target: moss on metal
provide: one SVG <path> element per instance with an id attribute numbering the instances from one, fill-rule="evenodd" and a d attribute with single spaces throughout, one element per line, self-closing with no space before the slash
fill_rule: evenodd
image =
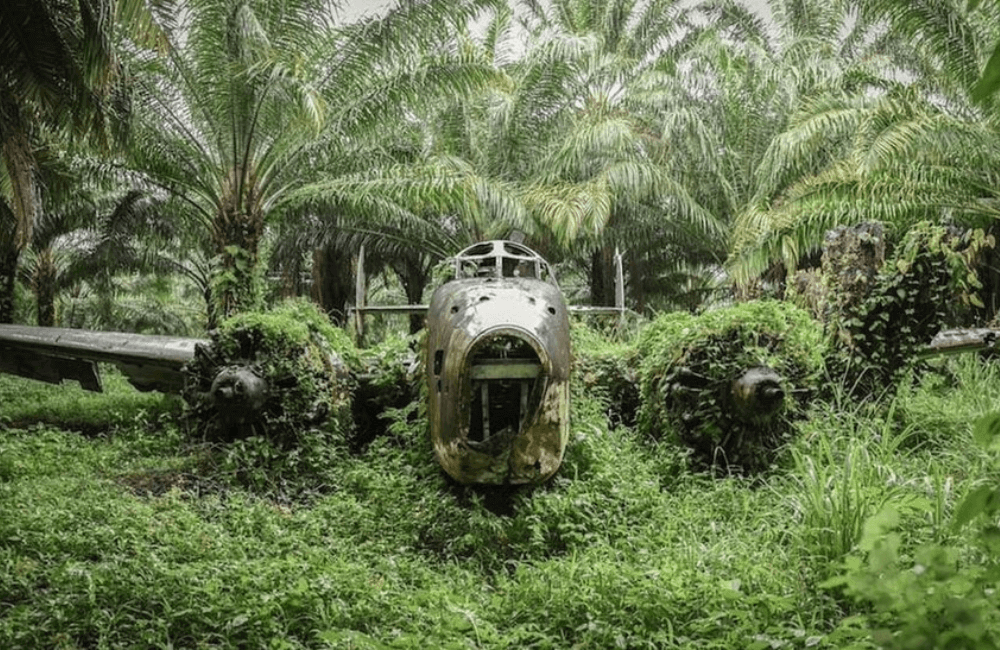
<path id="1" fill-rule="evenodd" d="M 791 420 L 817 381 L 824 364 L 825 341 L 821 325 L 802 310 L 786 302 L 757 301 L 737 305 L 700 314 L 676 313 L 662 316 L 642 331 L 637 346 L 642 358 L 640 369 L 640 389 L 642 401 L 638 419 L 640 430 L 652 439 L 674 441 L 690 447 L 695 463 L 724 470 L 751 473 L 763 471 L 773 464 L 777 450 L 792 436 Z"/>
<path id="2" fill-rule="evenodd" d="M 350 410 L 352 384 L 348 368 L 358 363 L 356 352 L 347 334 L 333 326 L 315 306 L 305 301 L 290 301 L 272 311 L 239 314 L 226 320 L 211 332 L 211 346 L 197 348 L 194 360 L 186 367 L 187 379 L 183 394 L 200 433 L 208 439 L 225 441 L 260 435 L 284 448 L 293 447 L 301 432 L 325 423 L 327 428 L 345 437 L 352 428 Z"/>

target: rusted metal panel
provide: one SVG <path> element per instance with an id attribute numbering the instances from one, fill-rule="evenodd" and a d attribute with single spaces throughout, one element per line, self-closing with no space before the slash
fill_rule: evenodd
<path id="1" fill-rule="evenodd" d="M 194 355 L 195 345 L 209 343 L 205 340 L 190 338 L 13 325 L 0 325 L 0 371 L 57 383 L 66 379 L 77 380 L 88 390 L 100 390 L 100 385 L 92 362 L 105 362 L 117 365 L 139 390 L 158 390 L 177 393 L 183 386 L 184 380 L 181 369 Z M 90 364 L 91 372 L 87 372 L 85 364 Z M 34 377 L 32 373 L 49 378 Z"/>
<path id="2" fill-rule="evenodd" d="M 782 387 L 783 379 L 779 373 L 768 367 L 755 367 L 747 370 L 739 377 L 732 382 L 731 389 L 732 402 L 736 414 L 747 420 L 764 420 L 778 413 L 784 404 L 785 391 Z"/>
<path id="3" fill-rule="evenodd" d="M 478 380 L 494 379 L 498 380 L 509 379 L 533 379 L 541 375 L 541 365 L 531 362 L 514 362 L 512 363 L 484 363 L 474 364 L 471 369 L 471 378 Z"/>
<path id="4" fill-rule="evenodd" d="M 405 314 L 420 314 L 425 313 L 428 309 L 428 305 L 419 304 L 415 305 L 381 305 L 356 307 L 349 307 L 348 312 L 352 314 L 359 313 Z"/>
<path id="5" fill-rule="evenodd" d="M 428 315 L 427 360 L 430 429 L 437 459 L 448 474 L 462 483 L 499 484 L 539 483 L 551 476 L 560 466 L 569 434 L 569 380 L 570 362 L 568 309 L 545 261 L 524 246 L 499 241 L 477 244 L 456 257 L 456 271 L 467 276 L 443 284 L 433 294 Z"/>

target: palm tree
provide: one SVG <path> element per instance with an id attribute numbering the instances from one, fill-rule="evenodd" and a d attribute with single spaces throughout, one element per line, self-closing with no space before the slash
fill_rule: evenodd
<path id="1" fill-rule="evenodd" d="M 334 24 L 335 8 L 331 0 L 185 0 L 182 21 L 168 32 L 169 48 L 166 58 L 149 57 L 140 82 L 130 166 L 187 205 L 187 224 L 203 234 L 204 245 L 218 266 L 213 285 L 212 318 L 252 306 L 260 299 L 254 280 L 263 230 L 281 217 L 318 209 L 373 215 L 380 205 L 365 193 L 380 181 L 366 176 L 386 161 L 378 139 L 404 117 L 408 106 L 449 93 L 463 92 L 484 74 L 448 50 L 448 26 L 476 12 L 475 5 L 437 0 L 409 3 L 381 18 L 339 27 Z M 294 190 L 322 178 L 328 179 L 325 203 L 317 193 L 290 202 Z"/>
<path id="2" fill-rule="evenodd" d="M 174 237 L 171 220 L 166 217 L 165 202 L 139 190 L 102 192 L 78 190 L 60 203 L 49 201 L 33 232 L 32 242 L 26 250 L 19 274 L 35 295 L 37 324 L 41 326 L 57 325 L 56 300 L 59 295 L 85 282 L 99 290 L 111 288 L 114 276 L 132 273 L 162 274 L 174 271 L 163 252 Z"/>
<path id="3" fill-rule="evenodd" d="M 477 77 L 458 92 L 439 94 L 428 88 L 409 101 L 406 113 L 382 122 L 375 139 L 352 137 L 353 147 L 344 151 L 325 171 L 322 180 L 307 184 L 290 194 L 280 207 L 292 218 L 284 223 L 289 233 L 282 237 L 277 249 L 277 259 L 299 265 L 305 251 L 313 251 L 314 295 L 329 313 L 338 318 L 354 290 L 353 268 L 348 263 L 364 245 L 366 271 L 369 276 L 385 271 L 396 274 L 410 303 L 420 302 L 435 263 L 475 241 L 505 235 L 513 227 L 523 224 L 523 208 L 512 194 L 512 188 L 477 165 L 486 143 L 471 144 L 470 139 L 482 134 L 458 133 L 463 128 L 480 126 L 464 120 L 471 112 L 479 115 L 492 91 L 509 83 L 506 77 L 469 37 L 467 27 L 458 22 L 448 38 L 460 68 Z M 422 327 L 422 318 L 411 318 L 411 331 Z"/>
<path id="4" fill-rule="evenodd" d="M 662 172 L 663 145 L 636 100 L 634 88 L 676 54 L 667 41 L 684 24 L 676 2 L 660 1 L 641 6 L 628 2 L 558 2 L 549 7 L 524 2 L 522 17 L 504 6 L 495 12 L 481 39 L 467 38 L 464 46 L 477 58 L 499 70 L 501 77 L 480 94 L 440 106 L 424 120 L 422 160 L 442 165 L 465 181 L 470 198 L 459 212 L 439 214 L 436 219 L 416 219 L 438 235 L 427 239 L 452 253 L 470 242 L 469 237 L 502 234 L 516 228 L 527 233 L 529 243 L 551 259 L 582 253 L 596 260 L 588 272 L 592 279 L 591 300 L 599 303 L 612 301 L 611 264 L 606 262 L 616 243 L 637 233 L 636 225 L 644 221 L 657 229 L 677 233 L 685 229 L 692 237 L 713 229 L 713 218 L 688 201 L 685 191 Z M 675 217 L 666 223 L 662 216 L 669 205 Z"/>
<path id="5" fill-rule="evenodd" d="M 149 13 L 143 0 L 94 0 L 76 3 L 57 0 L 11 0 L 0 5 L 0 162 L 0 286 L 0 322 L 11 322 L 15 276 L 20 253 L 31 239 L 32 229 L 39 214 L 42 189 L 38 184 L 40 148 L 67 135 L 90 135 L 99 142 L 106 142 L 127 106 L 125 77 L 114 46 L 118 38 L 117 29 L 147 43 L 156 37 Z"/>
<path id="6" fill-rule="evenodd" d="M 857 88 L 831 89 L 802 103 L 786 130 L 774 139 L 763 164 L 761 189 L 739 219 L 730 266 L 737 278 L 746 281 L 779 262 L 792 271 L 800 259 L 820 249 L 824 233 L 833 226 L 878 219 L 901 230 L 919 220 L 947 221 L 966 226 L 988 226 L 998 217 L 998 116 L 992 98 L 984 98 L 982 108 L 970 103 L 970 94 L 998 33 L 996 25 L 984 13 L 966 12 L 962 2 L 871 0 L 862 4 L 861 18 L 871 24 L 887 21 L 896 43 L 889 49 L 895 69 L 906 72 L 895 80 Z"/>
<path id="7" fill-rule="evenodd" d="M 564 57 L 561 94 L 548 99 L 565 110 L 556 130 L 532 159 L 533 187 L 524 200 L 552 239 L 565 245 L 573 256 L 586 255 L 591 301 L 596 304 L 611 304 L 614 298 L 612 257 L 617 246 L 630 249 L 632 290 L 641 304 L 652 265 L 677 256 L 690 260 L 712 240 L 721 238 L 720 221 L 696 201 L 669 169 L 671 143 L 662 136 L 653 89 L 670 82 L 677 65 L 689 49 L 698 30 L 691 25 L 683 3 L 665 0 L 642 3 L 623 0 L 560 0 L 548 6 L 527 2 L 524 22 L 542 48 L 549 42 L 575 44 L 573 57 Z M 684 243 L 672 249 L 667 242 Z"/>

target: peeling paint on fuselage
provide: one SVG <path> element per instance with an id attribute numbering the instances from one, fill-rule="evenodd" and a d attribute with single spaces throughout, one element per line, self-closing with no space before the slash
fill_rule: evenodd
<path id="1" fill-rule="evenodd" d="M 569 323 L 566 305 L 559 288 L 546 281 L 528 277 L 463 278 L 444 283 L 433 293 L 428 314 L 427 361 L 430 431 L 437 459 L 446 472 L 459 482 L 483 484 L 526 484 L 542 482 L 555 473 L 560 466 L 569 435 L 569 374 L 570 368 Z M 489 431 L 489 423 L 476 423 L 475 418 L 489 419 L 491 401 L 502 391 L 516 395 L 521 390 L 520 402 L 512 398 L 511 409 L 519 410 L 514 424 L 501 431 Z M 517 358 L 504 358 L 505 351 L 518 347 Z"/>

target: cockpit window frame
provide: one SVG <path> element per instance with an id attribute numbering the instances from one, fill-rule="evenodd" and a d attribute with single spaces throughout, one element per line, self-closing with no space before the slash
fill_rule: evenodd
<path id="1" fill-rule="evenodd" d="M 546 281 L 553 285 L 558 286 L 554 273 L 546 260 L 529 248 L 521 244 L 507 240 L 493 240 L 485 242 L 480 242 L 465 249 L 453 258 L 455 278 L 515 278 L 520 277 L 533 278 Z"/>

